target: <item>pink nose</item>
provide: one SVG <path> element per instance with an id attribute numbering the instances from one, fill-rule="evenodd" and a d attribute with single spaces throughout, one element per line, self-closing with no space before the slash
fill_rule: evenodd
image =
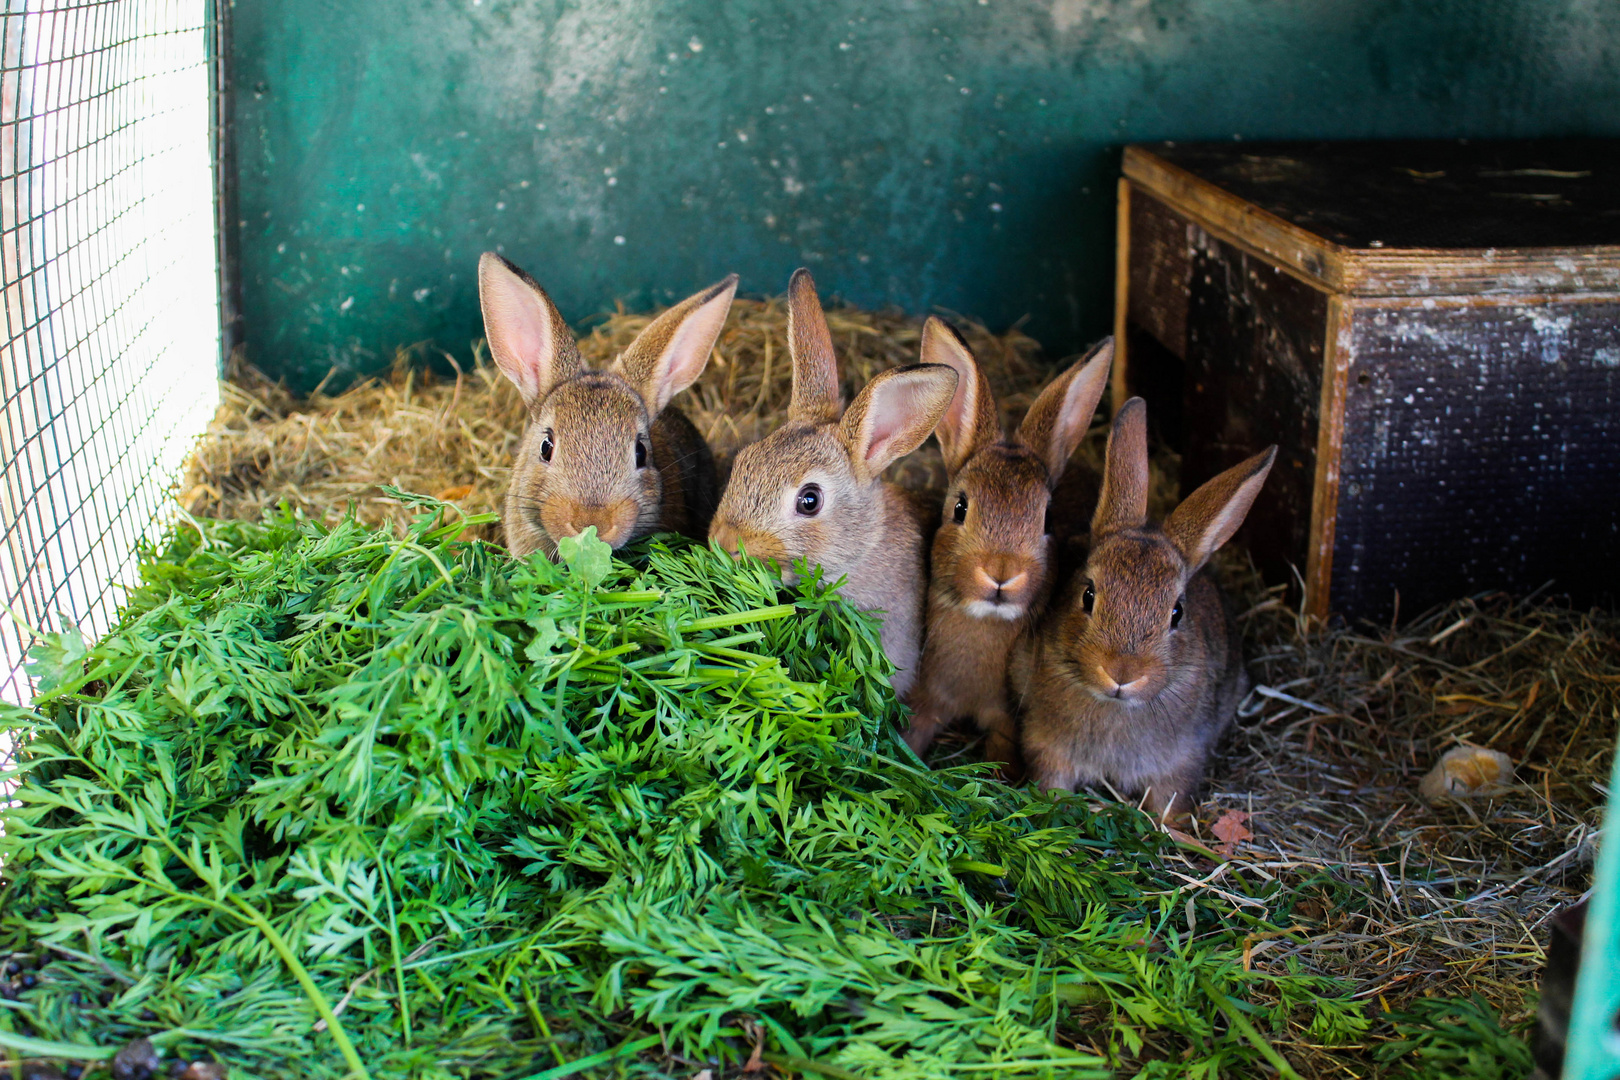
<path id="1" fill-rule="evenodd" d="M 739 550 L 740 534 L 739 530 L 732 523 L 716 520 L 712 523 L 708 538 L 733 555 L 737 555 Z"/>
<path id="2" fill-rule="evenodd" d="M 784 546 L 778 538 L 755 529 L 747 528 L 717 518 L 711 523 L 709 538 L 735 556 L 745 551 L 748 556 L 768 561 L 777 560 L 785 569 L 789 562 Z"/>
<path id="3" fill-rule="evenodd" d="M 1144 687 L 1148 680 L 1147 674 L 1138 674 L 1135 666 L 1124 661 L 1116 663 L 1112 671 L 1104 665 L 1098 665 L 1096 669 L 1099 684 L 1106 694 L 1121 699 L 1129 697 Z"/>
<path id="4" fill-rule="evenodd" d="M 987 599 L 1001 600 L 1016 592 L 1028 578 L 1027 571 L 1020 571 L 1000 580 L 982 567 L 975 567 L 975 582 L 985 590 Z"/>
<path id="5" fill-rule="evenodd" d="M 637 509 L 633 501 L 625 499 L 610 505 L 576 506 L 564 521 L 561 533 L 566 536 L 576 536 L 591 526 L 595 527 L 598 538 L 616 548 L 628 542 L 634 529 L 637 516 Z"/>

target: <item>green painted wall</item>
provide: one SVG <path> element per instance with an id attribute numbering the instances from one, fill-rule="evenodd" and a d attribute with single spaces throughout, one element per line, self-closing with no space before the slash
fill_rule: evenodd
<path id="1" fill-rule="evenodd" d="M 234 0 L 243 308 L 250 357 L 306 387 L 330 368 L 374 369 L 399 345 L 430 339 L 462 355 L 480 330 L 473 272 L 479 252 L 494 247 L 531 270 L 575 321 L 623 300 L 634 307 L 677 297 L 736 269 L 746 292 L 780 292 L 794 266 L 811 265 L 822 289 L 860 304 L 969 311 L 1000 327 L 1028 315 L 1027 330 L 1061 353 L 1107 331 L 1111 311 L 1114 184 L 1121 144 L 1157 138 L 1620 135 L 1620 4 L 1612 0 L 916 0 L 876 4 L 849 0 Z"/>

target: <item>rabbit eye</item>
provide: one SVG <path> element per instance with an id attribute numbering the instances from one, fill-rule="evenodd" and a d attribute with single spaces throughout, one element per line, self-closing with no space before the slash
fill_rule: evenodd
<path id="1" fill-rule="evenodd" d="M 1182 620 L 1183 612 L 1183 602 L 1179 598 L 1174 605 L 1171 613 L 1170 622 L 1170 627 L 1173 629 L 1177 627 Z"/>
<path id="2" fill-rule="evenodd" d="M 635 442 L 635 464 L 638 469 L 647 467 L 647 449 L 645 444 L 642 439 L 638 436 Z"/>
<path id="3" fill-rule="evenodd" d="M 1082 596 L 1082 606 L 1085 613 L 1089 615 L 1093 612 L 1095 601 L 1095 592 L 1093 584 L 1088 581 Z"/>
<path id="4" fill-rule="evenodd" d="M 963 494 L 959 493 L 954 508 L 954 523 L 961 524 L 964 522 L 968 507 L 968 502 L 967 497 Z"/>
<path id="5" fill-rule="evenodd" d="M 823 499 L 822 491 L 817 484 L 805 484 L 798 492 L 796 499 L 796 510 L 799 515 L 806 516 L 814 516 L 822 509 Z"/>
<path id="6" fill-rule="evenodd" d="M 554 448 L 552 432 L 548 431 L 543 436 L 540 446 L 540 455 L 542 460 L 549 463 L 552 459 Z"/>

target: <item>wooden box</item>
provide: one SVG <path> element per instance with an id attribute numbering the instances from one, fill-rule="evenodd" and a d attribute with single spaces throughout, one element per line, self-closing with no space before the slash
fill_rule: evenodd
<path id="1" fill-rule="evenodd" d="M 1127 148 L 1120 190 L 1114 401 L 1142 393 L 1159 433 L 1183 453 L 1182 493 L 1272 441 L 1280 445 L 1279 459 L 1242 535 L 1268 579 L 1302 581 L 1307 611 L 1378 619 L 1491 588 L 1530 592 L 1550 581 L 1578 603 L 1614 603 L 1620 572 L 1620 142 L 1165 143 Z"/>

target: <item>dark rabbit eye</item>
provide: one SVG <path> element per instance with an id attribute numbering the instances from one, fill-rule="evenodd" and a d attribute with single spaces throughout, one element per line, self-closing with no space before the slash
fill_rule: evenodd
<path id="1" fill-rule="evenodd" d="M 968 507 L 968 501 L 965 494 L 959 493 L 954 508 L 954 523 L 961 524 L 964 522 Z"/>
<path id="2" fill-rule="evenodd" d="M 547 431 L 543 437 L 540 446 L 540 455 L 542 460 L 546 462 L 550 462 L 552 458 L 554 449 L 553 437 L 551 432 Z"/>
<path id="3" fill-rule="evenodd" d="M 642 439 L 638 436 L 635 442 L 635 464 L 638 469 L 646 467 L 647 461 L 647 449 Z"/>
<path id="4" fill-rule="evenodd" d="M 806 484 L 798 492 L 796 499 L 796 512 L 803 516 L 814 516 L 822 509 L 823 499 L 822 491 L 817 484 Z"/>
<path id="5" fill-rule="evenodd" d="M 1182 600 L 1178 599 L 1171 612 L 1170 625 L 1172 629 L 1176 628 L 1182 620 L 1183 612 L 1183 604 Z"/>
<path id="6" fill-rule="evenodd" d="M 1082 597 L 1082 606 L 1085 613 L 1089 615 L 1093 612 L 1095 601 L 1095 592 L 1093 584 L 1088 582 L 1084 590 Z"/>

